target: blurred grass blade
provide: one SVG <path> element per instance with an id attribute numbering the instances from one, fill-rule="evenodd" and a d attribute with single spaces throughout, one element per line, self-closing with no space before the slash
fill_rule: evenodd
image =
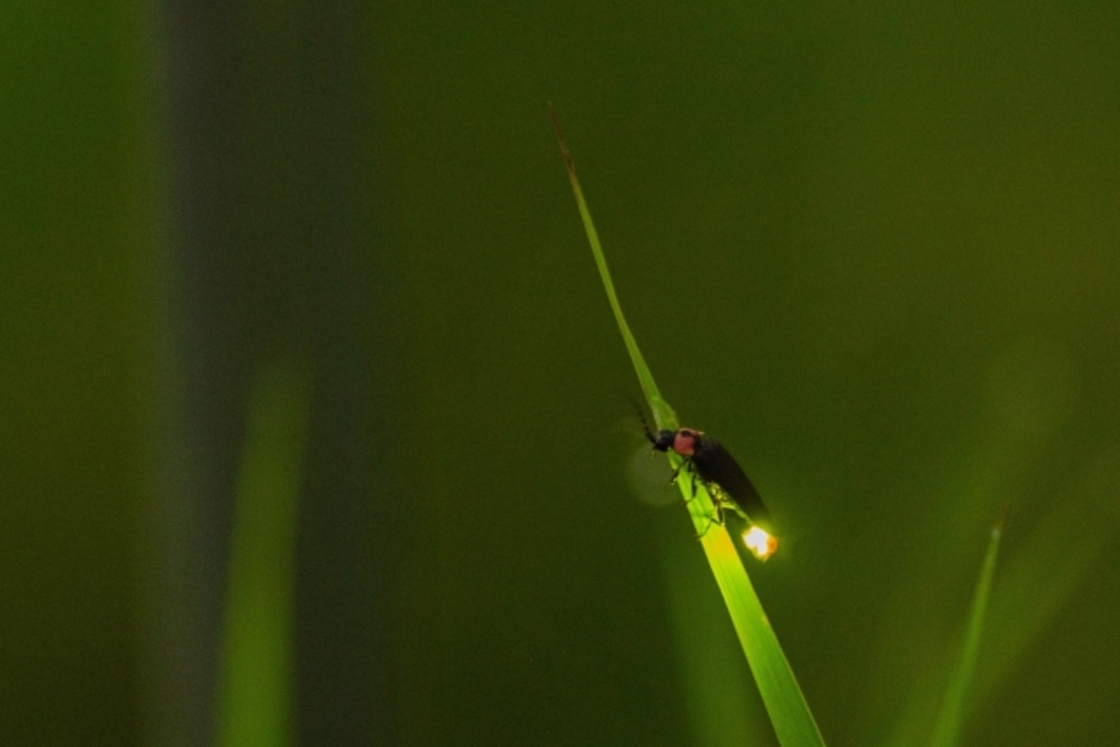
<path id="1" fill-rule="evenodd" d="M 989 544 L 973 596 L 965 639 L 959 662 L 949 681 L 943 705 L 936 724 L 932 743 L 933 747 L 952 747 L 960 743 L 960 734 L 966 700 L 971 694 L 971 687 L 980 645 L 980 640 L 991 591 L 991 585 L 1007 510 L 1005 505 L 997 522 L 991 531 Z"/>
<path id="2" fill-rule="evenodd" d="M 244 450 L 236 489 L 226 607 L 220 700 L 219 744 L 229 747 L 256 745 L 275 747 L 292 743 L 291 722 L 293 583 L 293 557 L 298 493 L 300 488 L 308 405 L 308 386 L 304 376 L 292 365 L 276 365 L 260 372 L 251 391 Z"/>
<path id="3" fill-rule="evenodd" d="M 704 549 L 775 731 L 781 744 L 786 747 L 813 747 L 824 742 L 793 673 L 772 629 L 725 526 L 711 524 L 710 518 L 714 510 L 712 499 L 702 484 L 697 483 L 694 495 L 691 480 L 683 479 L 677 481 Z M 598 236 L 576 175 L 575 168 L 554 111 L 550 106 L 553 124 L 580 214 L 609 300 L 621 333 L 658 428 L 675 430 L 679 425 L 674 411 L 662 398 L 621 310 Z M 669 459 L 674 468 L 680 466 L 681 458 L 670 451 Z"/>
<path id="4" fill-rule="evenodd" d="M 1024 656 L 1068 605 L 1070 598 L 1093 572 L 1100 569 L 1108 551 L 1115 546 L 1117 536 L 1115 516 L 1108 507 L 1115 506 L 1120 495 L 1120 446 L 1113 445 L 1100 451 L 1087 462 L 1082 472 L 1053 503 L 1018 546 L 1017 552 L 1006 560 L 999 587 L 993 594 L 987 616 L 989 623 L 981 654 L 983 665 L 977 673 L 972 702 L 990 699 L 1003 681 L 1014 676 Z"/>

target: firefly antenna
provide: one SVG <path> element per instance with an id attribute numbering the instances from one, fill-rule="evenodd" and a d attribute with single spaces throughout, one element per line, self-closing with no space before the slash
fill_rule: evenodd
<path id="1" fill-rule="evenodd" d="M 635 400 L 631 399 L 631 403 L 642 424 L 644 432 L 646 437 L 652 444 L 656 445 L 657 439 L 653 434 L 645 417 L 643 408 L 641 408 Z"/>

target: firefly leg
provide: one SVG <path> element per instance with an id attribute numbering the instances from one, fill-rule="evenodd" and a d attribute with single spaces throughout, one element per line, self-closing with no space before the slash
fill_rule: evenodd
<path id="1" fill-rule="evenodd" d="M 684 503 L 686 504 L 696 497 L 696 481 L 697 477 L 695 472 L 690 469 L 689 472 L 691 484 L 691 491 L 692 497 L 685 499 Z M 671 485 L 677 481 L 680 471 L 691 463 L 691 459 L 685 459 L 673 472 L 671 476 L 670 483 Z"/>
<path id="2" fill-rule="evenodd" d="M 675 484 L 682 469 L 690 465 L 692 459 L 686 459 L 671 473 L 670 484 Z M 696 473 L 689 468 L 688 473 L 690 476 L 692 493 L 695 494 L 696 484 Z"/>
<path id="3" fill-rule="evenodd" d="M 671 473 L 670 484 L 675 483 L 681 470 L 686 466 L 690 464 L 691 460 L 690 459 L 686 459 Z M 695 480 L 695 475 L 693 475 L 693 480 Z"/>
<path id="4" fill-rule="evenodd" d="M 713 512 L 709 517 L 708 523 L 702 532 L 696 535 L 697 540 L 703 538 L 710 529 L 713 524 L 724 525 L 724 518 L 723 501 L 717 496 L 713 495 L 714 508 Z"/>

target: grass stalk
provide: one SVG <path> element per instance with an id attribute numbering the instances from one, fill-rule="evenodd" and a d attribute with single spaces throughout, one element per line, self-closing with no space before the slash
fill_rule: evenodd
<path id="1" fill-rule="evenodd" d="M 973 595 L 965 639 L 960 658 L 950 679 L 931 743 L 932 747 L 953 747 L 960 743 L 961 727 L 965 713 L 965 707 L 972 690 L 972 682 L 980 646 L 981 635 L 991 593 L 992 582 L 1007 510 L 1006 504 L 991 531 L 989 543 Z"/>
<path id="2" fill-rule="evenodd" d="M 679 479 L 678 483 L 698 534 L 703 533 L 701 543 L 726 605 L 743 650 L 778 739 L 784 747 L 812 747 L 825 744 L 806 701 L 732 541 L 724 525 L 709 525 L 714 508 L 711 497 L 704 486 L 688 479 Z M 679 426 L 675 412 L 663 399 L 626 320 L 616 294 L 600 241 L 576 175 L 575 167 L 554 110 L 550 107 L 553 124 L 580 215 L 610 304 L 639 381 L 658 428 L 676 430 Z M 670 452 L 669 459 L 675 469 L 680 465 L 680 457 Z"/>

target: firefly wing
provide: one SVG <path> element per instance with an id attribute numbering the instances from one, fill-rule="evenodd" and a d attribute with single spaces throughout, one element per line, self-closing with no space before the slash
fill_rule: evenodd
<path id="1" fill-rule="evenodd" d="M 700 442 L 691 458 L 701 478 L 707 481 L 716 483 L 728 497 L 732 499 L 749 517 L 752 522 L 770 526 L 770 518 L 759 494 L 740 465 L 718 441 L 706 435 Z"/>

